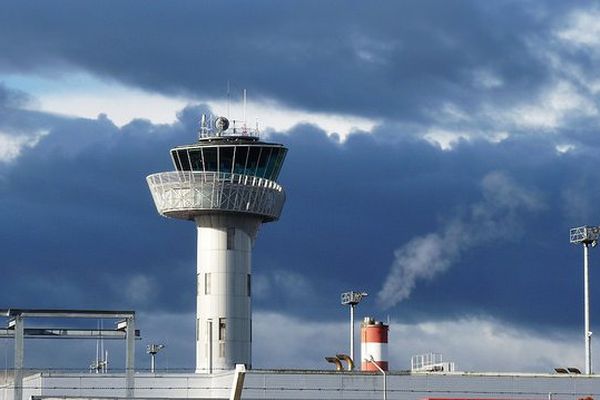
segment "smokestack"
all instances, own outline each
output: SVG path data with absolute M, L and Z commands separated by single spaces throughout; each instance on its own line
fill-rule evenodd
M 388 357 L 387 350 L 389 326 L 370 317 L 365 317 L 361 325 L 361 371 L 378 371 L 375 365 L 368 361 L 372 357 L 375 363 L 384 371 L 388 371 L 389 367 L 387 359 Z

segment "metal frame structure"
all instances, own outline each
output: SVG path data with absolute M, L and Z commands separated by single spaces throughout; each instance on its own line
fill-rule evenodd
M 126 359 L 125 363 L 126 383 L 126 398 L 134 398 L 135 339 L 141 334 L 135 328 L 135 311 L 79 310 L 35 309 L 0 309 L 0 316 L 8 317 L 8 327 L 0 330 L 0 338 L 14 338 L 15 343 L 14 358 L 14 400 L 22 400 L 23 392 L 24 346 L 24 338 L 65 339 L 126 339 Z M 25 328 L 24 324 L 25 318 L 94 318 L 119 319 L 115 330 L 102 329 L 58 328 Z
M 352 291 L 348 292 L 341 293 L 341 305 L 350 305 L 350 359 L 354 360 L 354 324 L 354 307 L 365 297 L 369 295 L 365 292 L 359 292 Z
M 575 244 L 583 244 L 584 254 L 584 334 L 585 356 L 585 373 L 589 375 L 592 371 L 591 346 L 591 339 L 592 333 L 590 329 L 590 311 L 589 288 L 589 247 L 596 247 L 600 234 L 600 226 L 588 226 L 586 225 L 570 229 L 570 243 Z

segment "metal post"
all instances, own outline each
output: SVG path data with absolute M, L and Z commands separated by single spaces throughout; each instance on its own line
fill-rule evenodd
M 208 338 L 208 373 L 212 375 L 213 369 L 213 328 L 212 319 L 207 320 Z
M 368 362 L 369 362 L 375 366 L 382 374 L 383 376 L 383 400 L 387 400 L 387 375 L 386 373 L 375 361 L 372 355 L 370 355 L 370 358 L 364 360 Z
M 22 400 L 23 396 L 23 378 L 24 356 L 24 331 L 23 316 L 17 315 L 14 320 L 15 324 L 14 325 L 15 342 L 14 359 L 14 396 L 13 400 Z
M 240 400 L 242 396 L 242 392 L 244 384 L 246 369 L 244 364 L 236 364 L 233 380 L 232 386 L 229 399 L 232 400 Z
M 589 291 L 589 244 L 584 242 L 584 320 L 585 320 L 584 324 L 585 352 L 585 371 L 588 375 L 592 373 L 591 348 L 591 337 L 592 333 L 590 330 L 590 316 L 589 312 L 590 308 Z
M 151 353 L 151 373 L 155 373 L 155 358 L 156 354 L 155 353 Z
M 131 400 L 134 396 L 134 389 L 135 381 L 134 383 L 135 353 L 135 317 L 127 317 L 126 334 L 126 397 Z
M 350 312 L 350 357 L 353 361 L 354 359 L 354 311 L 355 305 L 351 303 Z

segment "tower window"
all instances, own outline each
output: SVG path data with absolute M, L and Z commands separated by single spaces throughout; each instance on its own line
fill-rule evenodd
M 234 153 L 234 147 L 226 146 L 228 147 L 219 147 L 219 171 L 222 173 L 232 173 Z
M 219 339 L 220 341 L 224 341 L 226 338 L 226 318 L 219 318 Z
M 211 294 L 211 274 L 209 273 L 205 273 L 204 278 L 204 287 L 205 295 L 207 295 Z
M 246 169 L 246 175 L 248 175 L 255 176 L 258 163 L 258 161 L 260 154 L 260 147 L 250 147 L 249 150 Z
M 177 153 L 180 162 L 181 168 L 181 170 L 188 171 L 192 169 L 191 166 L 188 151 L 186 150 L 178 150 Z
M 208 147 L 203 149 L 204 160 L 204 164 L 206 172 L 218 172 L 218 157 L 217 148 L 213 147 Z
M 235 237 L 235 228 L 231 227 L 229 228 L 227 228 L 227 250 L 232 250 L 234 249 Z
M 251 275 L 249 274 L 247 274 L 247 296 L 251 296 Z

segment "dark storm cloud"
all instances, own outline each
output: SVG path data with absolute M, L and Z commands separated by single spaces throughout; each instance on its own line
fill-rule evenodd
M 171 3 L 132 1 L 106 1 L 94 3 L 73 1 L 53 2 L 5 2 L 0 13 L 0 70 L 6 72 L 60 74 L 71 68 L 82 68 L 98 76 L 169 94 L 189 94 L 203 98 L 224 97 L 227 80 L 249 89 L 254 96 L 270 98 L 299 108 L 411 120 L 424 118 L 423 112 L 434 110 L 450 100 L 469 110 L 476 109 L 485 101 L 492 105 L 507 104 L 538 91 L 551 78 L 550 65 L 535 49 L 538 42 L 546 42 L 554 16 L 565 13 L 561 4 L 516 2 L 424 1 L 378 2 L 376 6 L 359 1 L 299 2 L 256 1 L 252 2 L 204 2 L 182 1 Z M 478 80 L 481 74 L 490 75 L 502 82 L 502 86 L 485 89 Z

